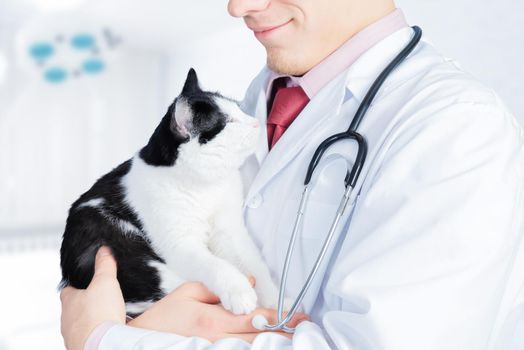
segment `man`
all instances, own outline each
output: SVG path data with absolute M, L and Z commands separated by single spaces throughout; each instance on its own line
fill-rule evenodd
M 63 294 L 62 334 L 69 349 L 81 349 L 88 338 L 87 348 L 112 349 L 148 348 L 208 349 L 332 349 L 507 349 L 524 295 L 524 226 L 524 133 L 498 97 L 437 53 L 424 39 L 407 60 L 388 78 L 358 129 L 368 142 L 368 155 L 348 209 L 318 276 L 302 305 L 311 319 L 295 318 L 290 326 L 299 325 L 293 337 L 270 333 L 261 334 L 249 324 L 252 316 L 233 316 L 215 304 L 218 299 L 196 283 L 183 285 L 126 326 L 123 302 L 116 278 L 116 265 L 107 249 L 98 253 L 94 279 L 87 290 L 64 289 Z M 247 187 L 245 215 L 246 223 L 275 277 L 280 273 L 309 160 L 322 140 L 347 128 L 365 94 L 382 69 L 398 54 L 414 35 L 392 0 L 229 0 L 229 13 L 242 18 L 267 50 L 267 65 L 249 87 L 242 105 L 244 110 L 266 124 L 267 138 L 243 168 Z M 287 295 L 296 296 L 312 266 L 336 210 L 341 195 L 347 162 L 353 163 L 357 146 L 351 142 L 341 142 L 327 152 L 318 171 L 290 272 Z M 266 316 L 272 324 L 275 320 L 274 310 L 256 310 Z

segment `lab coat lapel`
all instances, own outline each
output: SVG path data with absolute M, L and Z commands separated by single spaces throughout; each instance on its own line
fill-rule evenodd
M 240 106 L 245 113 L 253 117 L 259 121 L 261 137 L 255 152 L 255 157 L 250 157 L 249 162 L 251 167 L 256 162 L 257 172 L 268 152 L 268 147 L 267 142 L 264 141 L 264 138 L 267 133 L 266 123 L 267 117 L 267 99 L 265 91 L 271 75 L 271 71 L 265 66 L 253 81 L 247 90 L 246 94 Z
M 258 95 L 255 112 L 255 117 L 259 122 L 261 130 L 261 138 L 258 144 L 255 154 L 258 163 L 260 167 L 269 151 L 268 146 L 266 139 L 267 131 L 267 124 L 266 126 L 267 118 L 267 100 L 266 95 L 264 90 L 261 90 Z
M 319 137 L 319 131 L 322 127 L 322 124 L 339 112 L 345 93 L 345 75 L 342 74 L 323 89 L 312 99 L 282 136 L 277 143 L 268 154 L 267 139 L 262 139 L 259 143 L 256 156 L 260 163 L 260 169 L 249 189 L 246 199 L 246 204 L 255 195 L 295 157 L 308 142 Z M 261 93 L 257 102 L 256 113 L 256 117 L 264 127 L 264 133 L 263 138 L 266 134 L 265 127 L 267 116 L 265 91 Z M 303 181 L 303 179 L 296 179 L 296 181 Z

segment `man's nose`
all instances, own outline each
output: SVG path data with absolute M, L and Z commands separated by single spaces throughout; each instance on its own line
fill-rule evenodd
M 268 7 L 271 0 L 229 0 L 228 5 L 228 11 L 231 16 L 236 17 L 243 17 L 250 13 L 259 11 L 263 10 Z

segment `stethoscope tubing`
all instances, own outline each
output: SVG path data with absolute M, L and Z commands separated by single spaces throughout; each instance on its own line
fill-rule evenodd
M 323 260 L 349 202 L 354 188 L 364 165 L 368 150 L 367 143 L 364 137 L 356 131 L 381 87 L 393 70 L 405 60 L 418 44 L 422 35 L 422 30 L 417 26 L 413 26 L 414 36 L 406 46 L 381 73 L 374 82 L 360 105 L 347 131 L 333 135 L 324 140 L 317 148 L 308 166 L 299 208 L 288 247 L 281 277 L 277 310 L 277 322 L 274 326 L 266 324 L 264 328 L 269 331 L 276 331 L 281 330 L 288 333 L 294 333 L 294 328 L 286 326 L 288 322 L 292 319 L 310 286 Z M 296 239 L 302 227 L 302 223 L 311 189 L 310 183 L 315 170 L 327 149 L 339 141 L 351 139 L 356 141 L 358 146 L 356 158 L 351 170 L 347 172 L 345 179 L 345 191 L 320 252 L 310 273 L 299 294 L 285 317 L 283 317 L 284 300 L 290 261 L 293 254 Z

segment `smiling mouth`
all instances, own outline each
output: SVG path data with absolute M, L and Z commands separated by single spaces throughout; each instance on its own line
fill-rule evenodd
M 291 18 L 290 20 L 282 24 L 275 26 L 270 27 L 250 28 L 254 33 L 257 38 L 260 37 L 264 37 L 274 32 L 290 23 L 292 20 Z

